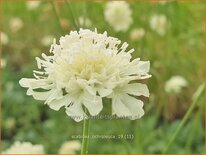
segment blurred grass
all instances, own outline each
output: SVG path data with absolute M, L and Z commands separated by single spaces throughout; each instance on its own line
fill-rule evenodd
M 145 102 L 145 115 L 142 119 L 134 121 L 124 120 L 95 120 L 91 121 L 91 133 L 99 135 L 109 135 L 134 134 L 134 140 L 114 139 L 92 139 L 89 143 L 89 153 L 161 153 L 166 146 L 170 137 L 174 132 L 190 104 L 192 99 L 191 97 L 197 88 L 204 80 L 204 9 L 205 5 L 203 0 L 202 2 L 173 2 L 164 4 L 145 2 L 129 2 L 133 12 L 133 18 L 134 22 L 130 28 L 126 33 L 120 32 L 116 32 L 108 25 L 103 16 L 105 2 L 87 2 L 87 16 L 93 23 L 91 29 L 97 28 L 99 32 L 107 31 L 110 36 L 117 36 L 120 40 L 129 42 L 129 48 L 135 48 L 134 57 L 140 57 L 144 60 L 150 60 L 152 78 L 148 80 L 148 84 L 151 94 L 151 98 Z M 54 112 L 41 102 L 35 101 L 32 97 L 26 96 L 25 90 L 20 88 L 18 82 L 21 77 L 32 77 L 32 70 L 36 68 L 36 63 L 34 58 L 44 52 L 48 52 L 50 47 L 42 46 L 41 39 L 46 36 L 51 35 L 58 39 L 61 36 L 74 29 L 68 7 L 64 2 L 54 3 L 60 19 L 66 19 L 69 23 L 69 28 L 63 29 L 63 33 L 59 27 L 59 23 L 53 10 L 51 3 L 47 1 L 43 1 L 38 9 L 34 10 L 28 10 L 24 1 L 2 1 L 3 27 L 2 31 L 9 35 L 9 44 L 2 47 L 3 57 L 7 62 L 7 66 L 2 70 L 2 110 L 2 145 L 4 149 L 11 145 L 15 140 L 28 141 L 44 145 L 48 153 L 57 153 L 62 143 L 67 140 L 72 140 L 71 135 L 82 134 L 82 123 L 77 123 L 67 117 L 63 109 L 58 112 Z M 205 153 L 204 146 L 204 105 L 205 99 L 202 95 L 198 103 L 198 105 L 189 120 L 181 131 L 175 142 L 168 151 L 170 153 Z M 183 75 L 188 81 L 189 85 L 177 98 L 177 103 L 172 103 L 168 100 L 169 95 L 164 92 L 164 84 L 172 75 Z M 168 19 L 169 23 L 166 35 L 162 37 L 152 31 L 149 26 L 149 20 L 152 14 L 165 14 Z M 135 43 L 129 40 L 129 32 L 135 27 L 143 27 L 146 31 L 145 37 Z M 84 15 L 85 2 L 80 1 L 76 2 L 72 1 L 71 6 L 76 18 Z M 13 17 L 18 17 L 22 19 L 24 23 L 24 27 L 17 32 L 12 32 L 9 26 L 9 22 Z M 102 113 L 111 113 L 109 105 L 104 104 L 105 107 Z M 9 118 L 14 118 L 15 123 L 12 128 L 8 126 Z M 170 108 L 171 104 L 175 106 L 174 110 Z

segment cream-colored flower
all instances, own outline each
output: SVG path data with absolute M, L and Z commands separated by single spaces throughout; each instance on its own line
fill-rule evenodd
M 44 100 L 49 107 L 55 110 L 59 110 L 61 107 L 65 107 L 67 115 L 71 117 L 77 121 L 81 121 L 86 115 L 83 110 L 82 105 L 84 105 L 92 116 L 98 115 L 103 108 L 102 99 L 103 97 L 112 98 L 112 113 L 122 117 L 129 117 L 132 119 L 139 118 L 144 114 L 143 107 L 143 102 L 129 95 L 141 96 L 142 95 L 148 97 L 149 93 L 147 86 L 138 82 L 137 80 L 147 79 L 152 76 L 148 74 L 150 66 L 149 61 L 142 61 L 138 58 L 131 60 L 131 54 L 134 50 L 133 48 L 127 52 L 126 51 L 128 44 L 124 42 L 121 46 L 121 41 L 116 38 L 108 37 L 106 31 L 102 34 L 85 29 L 80 29 L 80 31 L 71 31 L 70 34 L 60 38 L 59 44 L 57 44 L 55 40 L 51 47 L 50 54 L 49 56 L 42 54 L 43 59 L 36 58 L 38 67 L 42 71 L 34 71 L 35 79 L 30 79 L 24 78 L 20 80 L 20 86 L 28 88 L 27 95 L 31 95 L 38 100 Z M 46 90 L 44 91 L 38 92 L 39 88 Z M 131 83 L 132 81 L 137 83 Z
M 5 68 L 7 64 L 7 60 L 3 58 L 1 58 L 1 68 Z
M 169 93 L 180 93 L 183 87 L 186 87 L 188 84 L 187 80 L 183 77 L 181 76 L 175 76 L 171 77 L 166 83 L 165 86 L 165 91 Z
M 36 0 L 38 1 L 28 1 L 26 2 L 26 6 L 28 10 L 33 10 L 37 9 L 40 5 L 41 1 L 39 0 L 40 1 Z
M 167 27 L 167 17 L 165 15 L 161 14 L 159 15 L 155 14 L 151 16 L 150 21 L 150 26 L 152 30 L 156 32 L 160 35 L 162 36 L 165 35 Z
M 164 5 L 165 4 L 169 1 L 166 0 L 160 0 L 159 3 L 160 4 Z
M 50 46 L 52 43 L 54 39 L 54 37 L 50 35 L 43 37 L 41 41 L 41 44 L 44 46 Z
M 1 153 L 3 154 L 44 154 L 44 149 L 42 145 L 34 145 L 29 142 L 20 142 L 18 141 L 14 143 L 11 147 L 6 150 Z
M 16 32 L 23 28 L 24 24 L 21 18 L 15 17 L 13 18 L 11 18 L 9 22 L 9 26 L 12 32 Z
M 3 32 L 1 32 L 1 44 L 4 45 L 8 44 L 9 40 L 7 34 Z
M 142 39 L 140 38 L 144 37 L 145 33 L 145 30 L 142 28 L 135 28 L 137 29 L 133 29 L 130 33 L 130 38 L 132 41 L 136 41 Z
M 112 2 L 107 2 L 106 5 L 104 12 L 104 16 L 106 21 L 113 27 L 115 31 L 124 31 L 128 30 L 129 27 L 132 23 L 133 22 L 132 17 L 132 12 L 128 3 L 124 1 L 110 1 Z
M 81 149 L 81 144 L 78 140 L 74 140 L 72 141 L 68 141 L 62 144 L 62 145 L 59 151 L 59 154 L 75 154 L 76 152 L 77 151 Z
M 159 3 L 163 5 L 164 5 L 171 2 L 176 1 L 174 0 L 160 0 Z
M 90 19 L 88 18 L 83 19 L 85 18 L 81 16 L 78 18 L 78 19 L 80 26 L 82 26 L 91 27 L 92 25 L 92 23 Z

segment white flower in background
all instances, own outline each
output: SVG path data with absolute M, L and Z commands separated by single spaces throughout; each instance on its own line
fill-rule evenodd
M 187 80 L 183 77 L 181 76 L 175 76 L 171 77 L 166 83 L 165 86 L 165 91 L 169 93 L 180 93 L 183 87 L 186 87 L 188 84 Z
M 77 151 L 81 149 L 81 144 L 78 140 L 74 140 L 72 141 L 68 141 L 62 144 L 62 145 L 59 151 L 59 154 L 75 154 L 76 152 Z
M 154 14 L 156 15 L 152 15 L 150 19 L 150 26 L 152 30 L 156 32 L 160 35 L 162 36 L 165 35 L 167 27 L 167 18 L 166 16 L 161 14 L 161 15 Z
M 1 68 L 5 68 L 7 64 L 7 63 L 6 59 L 2 58 L 1 59 Z
M 81 16 L 78 18 L 78 19 L 80 26 L 84 26 L 85 25 L 87 27 L 91 27 L 92 25 L 92 23 L 90 19 L 88 18 L 83 19 L 85 18 Z
M 7 34 L 3 32 L 1 32 L 1 44 L 4 45 L 8 44 L 9 40 Z
M 23 28 L 24 24 L 21 18 L 15 17 L 13 18 L 11 18 L 9 22 L 9 26 L 12 32 L 16 32 Z
M 160 4 L 164 5 L 165 4 L 169 1 L 166 0 L 160 0 L 159 3 Z
M 160 4 L 165 5 L 167 3 L 169 3 L 174 1 L 176 0 L 163 0 L 159 1 Z
M 128 3 L 124 1 L 110 1 L 112 2 L 107 2 L 106 5 L 104 12 L 104 16 L 106 21 L 113 27 L 115 31 L 124 31 L 128 30 L 129 27 L 132 23 L 133 22 L 132 17 L 132 11 Z
M 50 35 L 43 37 L 41 41 L 41 44 L 44 46 L 50 46 L 52 43 L 54 39 L 54 37 Z
M 108 37 L 106 31 L 102 34 L 85 29 L 80 29 L 80 31 L 71 31 L 70 34 L 60 38 L 59 44 L 57 44 L 55 40 L 50 49 L 51 54 L 49 56 L 42 54 L 43 59 L 36 58 L 38 67 L 42 71 L 34 71 L 34 79 L 26 78 L 20 79 L 20 86 L 28 88 L 27 95 L 31 95 L 38 100 L 44 100 L 49 107 L 55 110 L 59 110 L 61 107 L 65 107 L 67 115 L 78 121 L 84 119 L 86 115 L 83 110 L 82 105 L 84 105 L 92 116 L 98 115 L 103 108 L 102 99 L 103 97 L 112 98 L 112 109 L 113 113 L 120 117 L 129 117 L 132 119 L 140 118 L 144 114 L 142 101 L 129 95 L 141 96 L 142 95 L 147 97 L 150 95 L 146 84 L 142 84 L 137 81 L 151 77 L 152 76 L 148 74 L 150 66 L 149 61 L 140 61 L 140 57 L 131 61 L 131 54 L 134 50 L 133 48 L 127 52 L 126 51 L 128 44 L 124 42 L 121 46 L 121 41 L 116 38 Z M 43 89 L 46 91 L 37 92 L 39 88 Z M 132 81 L 137 83 L 131 83 Z
M 136 41 L 142 39 L 140 38 L 144 37 L 145 33 L 145 30 L 142 28 L 137 28 L 133 29 L 130 33 L 130 38 L 132 41 Z
M 40 0 L 38 1 L 28 1 L 26 2 L 26 6 L 28 10 L 33 10 L 37 9 L 40 5 L 41 1 Z
M 44 149 L 42 145 L 34 145 L 29 142 L 20 142 L 18 141 L 14 143 L 10 148 L 5 151 L 2 152 L 2 154 L 44 154 Z

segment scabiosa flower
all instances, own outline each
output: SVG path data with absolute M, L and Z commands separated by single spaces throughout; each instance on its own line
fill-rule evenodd
M 81 145 L 80 141 L 76 140 L 71 140 L 73 141 L 68 141 L 62 144 L 61 148 L 60 146 L 59 154 L 75 154 L 76 152 L 77 151 L 81 149 Z
M 1 68 L 5 68 L 7 64 L 7 60 L 3 58 L 1 58 L 1 64 L 0 62 L 1 67 L 0 65 Z
M 151 16 L 150 21 L 150 26 L 152 30 L 156 32 L 160 35 L 162 36 L 165 35 L 167 26 L 167 18 L 166 16 L 162 14 L 158 15 L 159 14 L 155 14 Z
M 9 24 L 10 29 L 12 32 L 16 32 L 23 28 L 24 24 L 24 23 L 21 18 L 17 17 L 14 17 L 10 19 Z
M 1 33 L 1 43 L 4 45 L 8 44 L 9 40 L 8 35 L 6 33 L 2 32 Z
M 37 9 L 40 5 L 41 1 L 27 1 L 26 4 L 27 9 L 29 10 L 33 10 Z
M 115 31 L 124 31 L 128 30 L 129 27 L 132 23 L 133 22 L 132 17 L 132 12 L 130 8 L 129 4 L 124 1 L 110 1 L 112 2 L 107 2 L 106 5 L 104 12 L 104 16 L 106 21 L 113 27 Z
M 29 142 L 20 142 L 18 141 L 14 143 L 10 148 L 5 151 L 2 152 L 2 154 L 44 154 L 44 149 L 42 145 L 34 145 Z
M 112 99 L 112 112 L 120 117 L 129 117 L 132 119 L 140 118 L 144 114 L 142 101 L 129 95 L 141 96 L 142 95 L 148 97 L 149 93 L 147 86 L 138 82 L 137 80 L 148 79 L 151 75 L 148 74 L 150 66 L 149 61 L 142 61 L 138 58 L 131 61 L 131 54 L 134 50 L 133 48 L 127 52 L 126 51 L 128 44 L 124 42 L 121 46 L 121 41 L 116 38 L 107 36 L 106 31 L 102 34 L 85 29 L 80 29 L 80 31 L 71 31 L 70 34 L 60 38 L 59 44 L 58 45 L 55 39 L 50 50 L 51 55 L 42 54 L 43 59 L 36 58 L 38 67 L 42 71 L 34 71 L 35 78 L 33 79 L 24 78 L 20 80 L 20 86 L 28 88 L 27 95 L 31 95 L 38 100 L 44 100 L 49 107 L 55 110 L 59 110 L 61 107 L 65 107 L 67 115 L 78 121 L 84 119 L 86 115 L 83 110 L 82 106 L 86 107 L 90 115 L 94 116 L 99 114 L 103 107 L 102 98 L 106 97 Z M 43 89 L 40 91 L 37 89 Z
M 180 76 L 177 75 L 172 77 L 166 82 L 165 87 L 165 91 L 168 93 L 175 93 L 177 94 L 181 92 L 182 88 L 186 87 L 188 84 L 187 80 L 183 77 L 181 76 Z
M 142 39 L 140 38 L 144 37 L 145 33 L 145 30 L 142 28 L 137 28 L 133 29 L 130 33 L 130 38 L 132 41 L 136 41 Z

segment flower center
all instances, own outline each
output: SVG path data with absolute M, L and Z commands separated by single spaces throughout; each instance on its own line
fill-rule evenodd
M 71 62 L 69 63 L 69 67 L 71 70 L 73 75 L 79 77 L 83 78 L 83 79 L 87 80 L 91 79 L 92 75 L 97 74 L 101 74 L 106 64 L 110 59 L 106 54 L 96 50 L 95 51 L 85 52 L 78 53 L 71 56 Z

